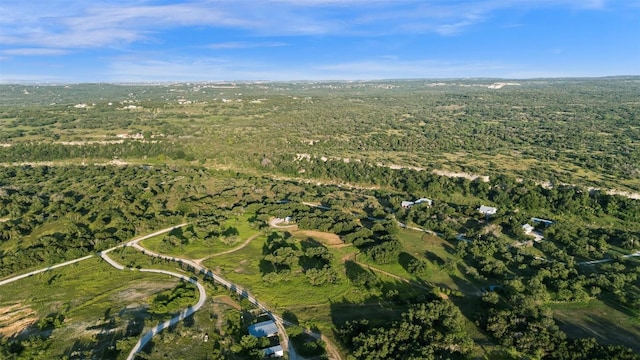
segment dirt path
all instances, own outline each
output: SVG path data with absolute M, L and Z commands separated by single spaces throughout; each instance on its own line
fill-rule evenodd
M 323 334 L 319 334 L 309 329 L 303 327 L 303 332 L 317 340 L 321 340 L 325 342 L 328 358 L 331 360 L 342 360 L 340 353 L 336 347 L 330 339 Z M 300 326 L 283 319 L 280 319 L 284 325 L 291 326 Z M 302 359 L 301 357 L 298 358 Z
M 407 279 L 378 268 L 371 266 L 371 265 L 359 262 L 354 258 L 354 262 L 364 268 L 370 269 L 371 270 L 388 276 L 408 284 L 415 287 L 423 289 L 429 291 L 431 291 L 431 289 L 415 283 Z
M 202 264 L 202 262 L 210 258 L 224 255 L 232 253 L 240 250 L 245 247 L 253 240 L 259 236 L 261 234 L 256 234 L 246 239 L 242 244 L 235 248 L 218 253 L 213 254 L 204 258 L 194 260 L 192 261 L 200 265 Z

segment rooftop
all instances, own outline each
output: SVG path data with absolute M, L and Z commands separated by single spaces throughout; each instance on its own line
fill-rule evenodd
M 257 337 L 263 337 L 272 335 L 278 332 L 277 326 L 273 320 L 269 320 L 263 322 L 257 323 L 249 326 L 248 329 L 250 335 Z

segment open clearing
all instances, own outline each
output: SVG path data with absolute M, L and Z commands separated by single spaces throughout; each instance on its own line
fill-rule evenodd
M 566 332 L 568 337 L 572 338 L 589 337 L 595 337 L 599 342 L 607 344 L 622 344 L 631 348 L 640 354 L 640 319 L 628 315 L 608 305 L 604 302 L 600 300 L 592 300 L 587 304 L 553 304 L 552 308 L 554 312 L 553 315 L 561 329 Z
M 310 237 L 319 240 L 323 244 L 329 246 L 343 245 L 344 243 L 337 234 L 330 233 L 318 231 L 306 230 L 300 230 L 291 233 L 297 238 L 304 237 Z
M 16 304 L 0 307 L 0 337 L 11 337 L 22 332 L 37 321 L 36 313 L 30 308 L 19 303 Z

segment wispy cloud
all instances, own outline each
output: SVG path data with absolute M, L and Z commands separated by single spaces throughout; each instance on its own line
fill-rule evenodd
M 385 56 L 372 60 L 364 60 L 351 62 L 288 64 L 276 64 L 246 60 L 242 61 L 218 58 L 153 60 L 137 59 L 120 59 L 113 62 L 109 68 L 109 81 L 205 81 L 228 80 L 324 80 L 330 79 L 343 80 L 365 80 L 399 78 L 442 78 L 465 77 L 499 77 L 506 73 L 517 73 L 522 69 L 518 65 L 495 62 L 455 62 L 433 59 L 403 60 L 393 56 Z
M 238 42 L 228 42 L 216 43 L 208 45 L 207 47 L 213 49 L 246 49 L 250 48 L 271 47 L 282 47 L 290 45 L 283 42 L 248 42 L 240 41 Z
M 200 0 L 190 0 L 172 4 L 165 1 L 141 0 L 131 2 L 119 0 L 110 1 L 100 0 L 89 2 L 82 0 L 53 0 L 45 2 L 13 1 L 7 0 L 1 4 L 3 15 L 0 19 L 0 43 L 23 47 L 34 47 L 55 45 L 59 48 L 93 48 L 145 41 L 157 41 L 163 31 L 173 28 L 189 26 L 200 26 L 237 29 L 256 35 L 278 35 L 291 36 L 315 34 L 352 35 L 378 33 L 432 32 L 447 35 L 455 34 L 489 18 L 493 11 L 504 9 L 562 8 L 583 9 L 602 9 L 608 6 L 608 0 L 371 0 L 220 0 L 216 1 Z
M 0 51 L 3 55 L 26 56 L 40 56 L 61 55 L 68 54 L 70 51 L 62 49 L 46 48 L 15 48 L 13 49 L 5 49 Z

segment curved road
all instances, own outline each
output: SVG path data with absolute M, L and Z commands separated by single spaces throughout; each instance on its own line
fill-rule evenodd
M 139 269 L 138 271 L 144 272 L 157 273 L 173 276 L 192 283 L 198 287 L 199 293 L 199 301 L 193 306 L 189 307 L 174 317 L 158 325 L 150 330 L 142 336 L 128 355 L 127 360 L 132 360 L 137 352 L 138 352 L 150 341 L 153 336 L 164 329 L 174 325 L 192 314 L 204 305 L 206 298 L 206 292 L 204 287 L 197 281 L 184 275 L 164 270 L 152 269 Z M 107 256 L 107 252 L 116 248 L 113 248 L 101 253 L 101 257 L 110 264 L 120 270 L 124 270 L 126 268 Z
M 289 352 L 290 359 L 297 359 L 297 355 L 290 343 L 281 318 L 274 315 L 265 305 L 260 302 L 245 289 L 215 274 L 210 270 L 192 260 L 160 254 L 149 250 L 140 245 L 139 242 L 145 239 L 158 235 L 163 232 L 158 232 L 132 240 L 123 245 L 117 246 L 130 246 L 142 252 L 146 255 L 183 263 L 193 267 L 194 272 L 202 274 L 206 277 L 210 277 L 214 282 L 218 282 L 225 287 L 245 298 L 251 303 L 270 316 L 276 324 L 282 336 L 283 340 L 282 344 L 284 350 Z M 125 268 L 122 265 L 118 264 L 105 254 L 117 248 L 115 247 L 101 253 L 101 256 L 113 266 Z M 156 332 L 151 333 L 147 333 L 144 337 L 148 336 L 147 343 Z M 165 232 L 171 231 L 173 228 L 162 230 Z M 174 227 L 175 228 L 186 225 L 185 223 Z M 133 349 L 139 351 L 142 347 Z
M 202 284 L 193 279 L 187 277 L 183 275 L 163 270 L 149 269 L 140 269 L 139 271 L 165 274 L 176 277 L 194 284 L 198 287 L 199 293 L 199 301 L 193 306 L 189 307 L 178 315 L 158 325 L 149 331 L 142 337 L 139 340 L 129 354 L 126 360 L 132 360 L 137 352 L 141 350 L 151 339 L 156 334 L 164 329 L 172 326 L 189 316 L 202 307 L 206 300 L 206 291 Z
M 89 255 L 84 257 L 76 259 L 62 263 L 50 266 L 49 267 L 37 270 L 24 274 L 16 276 L 0 281 L 0 286 L 28 277 L 33 275 L 51 270 L 57 268 L 65 266 L 85 260 L 93 257 L 93 255 Z
M 282 345 L 284 350 L 289 352 L 289 358 L 294 360 L 299 358 L 291 344 L 284 327 L 285 321 L 280 317 L 275 315 L 263 304 L 241 287 L 215 274 L 210 270 L 191 260 L 159 254 L 142 247 L 138 242 L 173 230 L 188 224 L 183 223 L 140 237 L 98 253 L 107 263 L 119 270 L 125 270 L 124 266 L 111 259 L 107 254 L 120 247 L 131 246 L 150 256 L 181 262 L 191 266 L 200 273 L 210 277 L 216 282 L 237 293 L 266 313 L 273 319 L 282 335 L 283 339 Z M 204 287 L 197 281 L 184 275 L 164 270 L 152 269 L 141 269 L 137 271 L 167 274 L 191 282 L 197 286 L 200 294 L 198 302 L 193 306 L 189 307 L 173 318 L 162 323 L 150 330 L 142 336 L 128 355 L 127 360 L 133 359 L 136 353 L 142 349 L 151 339 L 154 335 L 166 328 L 171 326 L 189 316 L 202 307 L 206 299 L 206 292 Z M 73 264 L 93 257 L 93 254 L 37 270 L 0 281 L 0 286 L 40 273 L 53 269 Z M 337 360 L 342 358 L 326 337 L 322 336 L 328 348 L 330 354 Z M 318 334 L 307 332 L 315 338 Z

